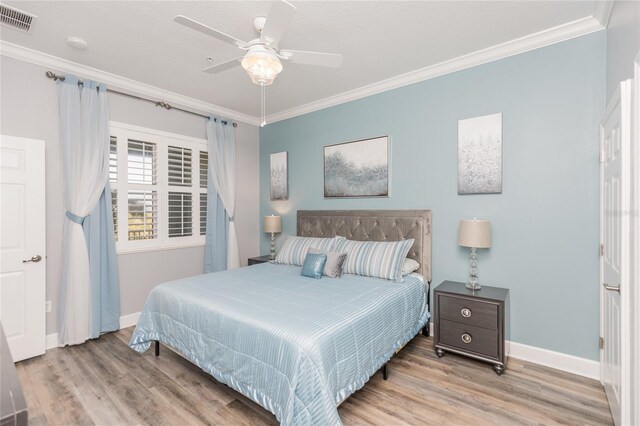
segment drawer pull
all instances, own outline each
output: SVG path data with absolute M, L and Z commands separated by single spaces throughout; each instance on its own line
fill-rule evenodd
M 464 343 L 467 344 L 471 343 L 472 339 L 471 335 L 467 333 L 463 333 L 465 334 L 462 334 L 461 338 Z
M 461 314 L 464 318 L 468 318 L 471 317 L 472 313 L 472 311 L 468 308 L 464 308 L 461 310 Z

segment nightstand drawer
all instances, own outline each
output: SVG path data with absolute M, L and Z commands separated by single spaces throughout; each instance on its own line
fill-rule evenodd
M 465 351 L 474 353 L 488 357 L 498 359 L 499 355 L 498 337 L 498 333 L 484 328 L 458 323 L 441 319 L 439 325 L 439 343 L 445 345 Z
M 463 324 L 467 324 L 492 330 L 497 330 L 498 326 L 498 305 L 494 303 L 451 296 L 440 294 L 438 298 L 439 319 L 452 321 Z

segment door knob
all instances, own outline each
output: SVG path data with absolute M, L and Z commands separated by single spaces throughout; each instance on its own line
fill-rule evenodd
M 29 262 L 37 263 L 41 261 L 42 259 L 43 258 L 39 255 L 34 255 L 36 256 L 32 256 L 31 259 L 21 261 L 23 262 L 21 263 L 31 263 Z

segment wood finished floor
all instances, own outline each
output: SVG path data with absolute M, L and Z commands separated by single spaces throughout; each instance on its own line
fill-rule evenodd
M 77 346 L 50 350 L 43 356 L 18 363 L 16 367 L 28 402 L 30 425 L 197 425 L 201 424 L 274 425 L 278 423 L 273 415 L 225 385 L 219 383 L 183 358 L 163 347 L 159 358 L 154 357 L 152 349 L 141 356 L 126 346 L 134 328 L 129 328 Z M 513 359 L 502 376 L 497 376 L 489 365 L 450 354 L 438 360 L 432 348 L 432 339 L 418 335 L 390 363 L 389 381 L 383 381 L 380 372 L 339 407 L 339 413 L 345 425 L 409 425 L 557 424 L 593 425 L 613 424 L 602 386 L 597 381 Z

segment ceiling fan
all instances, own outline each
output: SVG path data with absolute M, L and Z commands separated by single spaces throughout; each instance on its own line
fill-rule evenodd
M 232 68 L 240 63 L 249 75 L 253 83 L 263 86 L 272 84 L 276 77 L 282 70 L 281 60 L 296 63 L 336 68 L 340 66 L 342 59 L 342 54 L 316 52 L 285 49 L 280 49 L 278 43 L 295 15 L 296 9 L 293 5 L 283 0 L 279 0 L 272 3 L 268 17 L 259 16 L 253 19 L 253 27 L 259 33 L 259 37 L 248 42 L 243 41 L 182 15 L 175 16 L 174 21 L 187 27 L 235 46 L 246 51 L 245 55 L 211 66 L 202 71 L 213 74 Z

